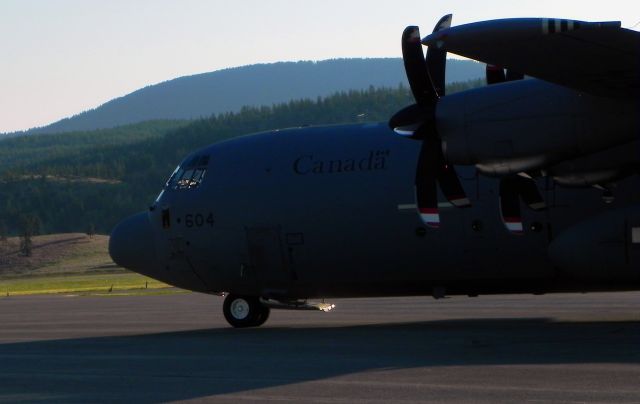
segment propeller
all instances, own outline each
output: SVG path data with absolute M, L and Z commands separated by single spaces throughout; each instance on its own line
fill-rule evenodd
M 435 47 L 429 47 L 425 58 L 422 48 L 420 32 L 418 26 L 409 26 L 404 31 L 402 37 L 402 50 L 405 69 L 411 90 L 416 103 L 397 112 L 389 121 L 389 125 L 396 133 L 422 142 L 417 164 L 415 178 L 415 189 L 416 203 L 421 220 L 429 227 L 437 228 L 441 225 L 438 207 L 438 186 L 450 203 L 457 207 L 468 207 L 470 204 L 453 165 L 448 164 L 443 152 L 442 141 L 437 131 L 435 112 L 439 98 L 445 96 L 446 51 Z M 515 234 L 522 234 L 524 230 L 520 207 L 521 199 L 530 209 L 539 210 L 546 208 L 545 202 L 532 178 L 524 174 L 502 178 L 500 182 L 500 212 L 503 222 L 508 230 Z M 493 65 L 487 65 L 487 81 L 488 85 L 523 79 L 525 75 Z M 447 14 L 435 26 L 433 33 L 450 27 L 452 16 Z
M 520 198 L 531 210 L 538 211 L 546 209 L 546 204 L 536 185 L 535 181 L 531 177 L 522 175 L 504 177 L 500 181 L 499 191 L 500 211 L 502 221 L 508 231 L 514 234 L 523 234 L 524 230 L 523 225 L 520 207 Z
M 416 169 L 415 182 L 416 203 L 421 220 L 429 227 L 438 228 L 440 224 L 437 195 L 438 185 L 447 199 L 456 207 L 470 207 L 470 202 L 465 193 L 454 167 L 446 162 L 442 149 L 442 141 L 437 132 L 435 118 L 435 109 L 439 98 L 445 95 L 445 81 L 446 51 L 433 48 L 428 49 L 426 59 L 423 53 L 419 28 L 415 26 L 409 26 L 404 31 L 402 37 L 402 52 L 406 74 L 416 103 L 397 112 L 389 121 L 389 126 L 398 134 L 422 141 Z M 447 15 L 440 19 L 433 32 L 439 31 L 450 27 L 452 15 Z
M 531 177 L 523 175 L 504 177 L 500 181 L 499 188 L 500 212 L 503 223 L 508 230 L 514 234 L 523 234 L 524 230 L 520 207 L 520 199 L 532 210 L 539 211 L 546 208 L 546 204 L 535 183 Z M 505 70 L 501 67 L 494 65 L 486 65 L 486 76 L 487 84 L 490 85 L 524 79 L 524 74 L 516 72 L 510 69 Z

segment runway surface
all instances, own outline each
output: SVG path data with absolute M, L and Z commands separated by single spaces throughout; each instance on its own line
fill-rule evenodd
M 262 329 L 229 329 L 221 314 L 222 297 L 193 294 L 120 297 L 73 297 L 53 296 L 0 298 L 0 401 L 94 402 L 107 401 L 155 402 L 179 400 L 214 400 L 218 402 L 241 402 L 264 401 L 336 403 L 383 402 L 640 402 L 640 293 L 578 295 L 514 296 L 446 299 L 412 298 L 338 300 L 333 313 L 275 311 Z

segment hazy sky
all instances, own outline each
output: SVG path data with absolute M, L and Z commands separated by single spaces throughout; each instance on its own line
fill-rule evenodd
M 625 28 L 640 23 L 640 8 L 637 1 L 556 1 L 450 0 L 446 1 L 408 0 L 397 1 L 331 0 L 316 1 L 292 0 L 246 0 L 242 1 L 196 0 L 0 0 L 0 132 L 20 130 L 43 125 L 97 106 L 113 98 L 124 95 L 144 86 L 181 76 L 255 63 L 291 60 L 317 60 L 341 57 L 400 57 L 399 37 L 405 25 L 419 25 L 427 33 L 442 15 L 452 12 L 454 25 L 493 18 L 543 16 L 597 21 L 620 20 Z

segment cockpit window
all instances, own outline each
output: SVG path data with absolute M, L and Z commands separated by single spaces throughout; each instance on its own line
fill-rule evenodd
M 167 187 L 171 189 L 178 190 L 193 189 L 198 187 L 204 179 L 209 161 L 209 155 L 199 155 L 191 158 L 184 164 L 176 169 L 167 183 Z

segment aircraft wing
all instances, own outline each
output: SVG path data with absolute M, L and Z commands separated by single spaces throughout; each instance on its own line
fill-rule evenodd
M 424 38 L 423 44 L 486 63 L 496 65 L 540 79 L 595 95 L 618 98 L 640 98 L 640 32 L 621 28 L 620 22 L 589 22 L 570 20 L 534 18 L 485 21 L 457 26 L 436 32 Z

